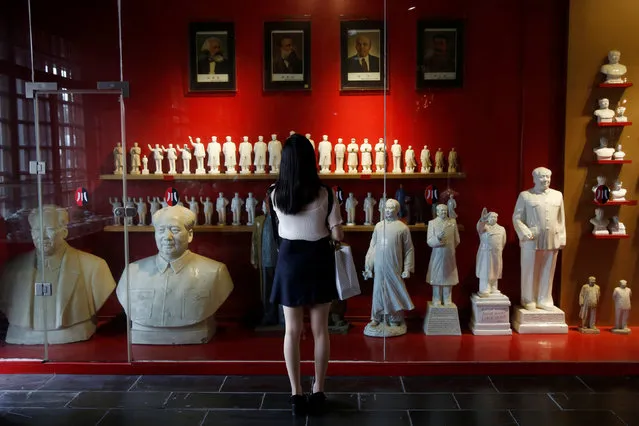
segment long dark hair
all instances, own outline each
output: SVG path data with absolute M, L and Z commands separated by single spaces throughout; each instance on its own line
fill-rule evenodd
M 317 167 L 315 159 L 315 152 L 309 140 L 301 134 L 294 133 L 286 141 L 282 151 L 279 177 L 275 185 L 274 205 L 285 214 L 298 214 L 302 208 L 317 198 L 321 184 L 317 171 Z

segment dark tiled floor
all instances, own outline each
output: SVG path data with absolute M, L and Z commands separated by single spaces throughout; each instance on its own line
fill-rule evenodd
M 222 426 L 238 425 L 347 426 L 529 426 L 598 426 L 639 425 L 639 377 L 516 376 L 414 377 L 332 377 L 327 379 L 328 414 L 320 418 L 296 419 L 290 415 L 288 378 L 284 376 L 137 376 L 9 375 L 0 377 L 0 425 L 157 426 L 167 425 Z M 304 390 L 310 390 L 311 378 L 304 377 Z

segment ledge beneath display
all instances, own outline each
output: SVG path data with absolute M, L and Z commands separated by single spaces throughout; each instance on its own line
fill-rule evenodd
M 608 235 L 603 234 L 603 235 L 592 234 L 595 239 L 625 239 L 630 238 L 630 235 L 627 234 L 619 235 L 608 234 Z
M 600 83 L 599 86 L 601 88 L 625 88 L 630 87 L 634 84 L 631 82 L 627 82 L 623 83 Z
M 276 180 L 278 175 L 266 174 L 222 174 L 210 174 L 202 175 L 190 174 L 162 175 L 150 174 L 146 175 L 138 174 L 134 175 L 130 174 L 126 174 L 127 180 L 161 180 L 165 181 L 186 180 Z M 461 179 L 466 177 L 466 174 L 462 172 L 456 173 L 399 173 L 395 174 L 391 173 L 355 174 L 337 174 L 333 173 L 327 174 L 320 174 L 320 178 L 326 179 L 345 180 L 359 180 L 382 179 L 385 177 L 388 179 Z M 104 174 L 99 176 L 101 180 L 122 180 L 124 175 Z
M 593 163 L 598 164 L 628 164 L 632 163 L 632 160 L 597 160 Z
M 601 203 L 596 201 L 593 201 L 594 204 L 599 206 L 603 206 L 614 205 L 612 206 L 621 205 L 626 205 L 633 206 L 637 205 L 638 200 L 632 200 L 614 201 L 612 200 L 605 203 Z
M 632 125 L 632 122 L 628 121 L 626 122 L 601 122 L 597 123 L 598 127 L 623 127 Z
M 224 226 L 220 225 L 201 225 L 194 228 L 194 232 L 220 232 L 224 233 L 245 232 L 253 232 L 254 226 L 244 225 L 228 225 Z M 374 229 L 374 225 L 344 225 L 343 228 L 344 232 L 372 232 Z M 131 225 L 128 228 L 129 232 L 154 232 L 154 227 L 149 225 L 145 226 Z M 120 225 L 109 225 L 104 227 L 104 232 L 124 232 L 124 226 Z M 427 225 L 423 224 L 417 224 L 415 225 L 408 225 L 410 230 L 416 232 L 427 232 Z M 459 232 L 464 230 L 463 225 L 458 225 Z

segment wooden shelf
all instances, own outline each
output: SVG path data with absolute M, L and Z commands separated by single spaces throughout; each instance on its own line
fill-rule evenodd
M 276 180 L 278 175 L 270 174 L 214 174 L 198 175 L 194 174 L 182 175 L 184 174 L 170 175 L 166 174 L 160 175 L 153 174 L 143 175 L 138 175 L 126 174 L 127 180 L 152 180 L 171 181 L 182 180 L 186 181 L 195 180 L 209 180 L 213 181 L 220 180 Z M 454 173 L 447 173 L 399 173 L 395 174 L 391 173 L 355 174 L 337 174 L 333 173 L 327 174 L 320 174 L 320 178 L 324 180 L 359 180 L 382 179 L 385 177 L 388 179 L 462 179 L 466 177 L 466 174 L 462 172 Z M 123 175 L 104 174 L 99 176 L 101 180 L 111 180 L 122 181 Z
M 592 234 L 595 239 L 627 239 L 631 237 L 627 234 L 619 235 L 607 234 L 609 235 L 598 235 Z
M 632 121 L 628 121 L 626 122 L 601 122 L 597 123 L 598 127 L 623 127 L 632 125 Z
M 596 164 L 600 164 L 604 165 L 609 164 L 628 164 L 632 163 L 632 160 L 614 160 L 610 159 L 612 160 L 595 160 L 594 163 Z
M 606 83 L 604 82 L 599 84 L 600 89 L 601 88 L 625 88 L 630 87 L 634 84 L 632 82 L 618 83 Z
M 241 233 L 248 232 L 253 232 L 254 226 L 244 225 L 228 225 L 224 226 L 218 225 L 202 225 L 194 227 L 195 232 L 212 232 L 233 233 L 237 232 Z M 344 232 L 372 232 L 374 229 L 374 225 L 344 225 L 343 228 Z M 148 226 L 129 225 L 128 228 L 129 232 L 144 233 L 154 232 L 154 226 Z M 124 232 L 124 226 L 120 225 L 109 225 L 104 227 L 104 232 Z M 415 225 L 408 225 L 409 229 L 414 232 L 427 232 L 427 224 L 417 224 Z M 464 230 L 462 225 L 458 225 L 459 232 Z
M 637 200 L 611 201 L 613 200 L 611 200 L 605 203 L 600 203 L 596 201 L 592 200 L 594 204 L 600 206 L 611 206 L 609 205 L 617 206 L 626 205 L 633 206 L 637 205 Z

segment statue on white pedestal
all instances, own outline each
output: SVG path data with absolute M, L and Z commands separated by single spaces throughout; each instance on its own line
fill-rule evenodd
M 153 152 L 153 156 L 155 163 L 155 170 L 154 174 L 163 174 L 162 167 L 162 161 L 164 158 L 163 154 L 163 150 L 160 146 L 159 144 L 155 144 L 155 147 L 151 147 L 150 143 L 149 145 L 148 143 L 148 147 L 151 152 Z
M 148 163 L 148 159 L 146 155 L 143 155 L 142 158 L 142 165 L 143 163 L 142 173 L 143 175 L 147 175 L 149 174 Z
M 436 173 L 440 173 L 444 172 L 444 157 L 443 152 L 441 148 L 438 148 L 435 155 L 435 167 L 434 172 Z
M 43 205 L 42 210 L 42 218 L 44 229 L 40 230 L 40 214 L 38 208 L 29 212 L 28 221 L 35 250 L 20 254 L 6 262 L 0 276 L 0 309 L 10 323 L 4 340 L 9 344 L 36 345 L 44 344 L 44 331 L 47 330 L 47 339 L 49 344 L 61 344 L 88 340 L 96 331 L 96 314 L 115 288 L 115 282 L 107 265 L 103 259 L 76 249 L 67 243 L 69 217 L 67 210 L 53 205 Z M 34 282 L 51 283 L 47 296 L 35 296 Z
M 622 145 L 620 144 L 618 144 L 616 150 L 613 155 L 614 160 L 623 160 L 626 154 L 625 153 L 622 149 Z
M 478 295 L 481 297 L 487 297 L 493 294 L 502 294 L 498 289 L 498 280 L 502 278 L 503 264 L 502 254 L 507 240 L 505 228 L 497 223 L 498 218 L 498 214 L 494 212 L 488 212 L 485 207 L 476 226 L 479 235 L 480 243 L 476 258 L 476 275 L 479 280 L 479 290 Z
M 345 173 L 344 168 L 344 162 L 346 150 L 346 146 L 343 142 L 343 138 L 338 138 L 337 144 L 334 147 L 336 163 L 335 174 L 341 174 Z
M 383 173 L 386 168 L 386 149 L 385 144 L 383 138 L 379 138 L 378 142 L 375 146 L 375 161 L 376 173 Z
M 617 216 L 613 216 L 610 221 L 609 230 L 612 235 L 626 235 L 626 228 L 624 224 L 620 222 L 619 217 Z
M 393 160 L 393 168 L 392 173 L 401 173 L 401 159 L 402 149 L 397 139 L 395 139 L 392 146 L 391 147 L 391 152 Z
M 608 59 L 609 63 L 602 65 L 601 69 L 601 73 L 606 74 L 606 83 L 615 84 L 621 84 L 626 82 L 624 76 L 627 71 L 627 67 L 619 63 L 621 54 L 619 50 L 611 50 L 608 54 Z
M 611 332 L 619 334 L 628 334 L 632 331 L 628 327 L 628 320 L 631 308 L 631 298 L 632 294 L 631 289 L 627 287 L 627 280 L 620 280 L 618 285 L 613 292 L 613 299 L 615 307 L 615 324 Z
M 602 98 L 598 100 L 599 109 L 595 110 L 594 115 L 597 119 L 597 123 L 609 123 L 613 122 L 613 118 L 615 117 L 615 111 L 609 108 L 609 100 L 606 98 Z
M 131 164 L 131 169 L 130 174 L 140 174 L 141 160 L 141 149 L 138 144 L 138 142 L 134 142 L 133 146 L 130 150 Z
M 459 280 L 456 262 L 456 247 L 460 244 L 460 239 L 456 220 L 448 217 L 448 207 L 442 203 L 437 206 L 437 217 L 428 222 L 427 239 L 428 245 L 432 248 L 426 280 L 433 288 L 433 295 L 432 304 L 436 306 L 452 304 L 452 287 L 458 284 Z
M 130 209 L 137 210 L 135 200 L 131 197 L 127 197 L 127 199 L 124 205 L 125 210 Z M 125 217 L 125 222 L 129 225 L 133 225 L 133 218 L 134 217 L 130 216 L 129 217 Z
M 216 201 L 216 211 L 218 215 L 218 225 L 226 225 L 227 223 L 226 218 L 227 208 L 229 201 L 224 197 L 222 192 L 220 192 L 218 197 Z
M 600 143 L 599 147 L 593 150 L 598 160 L 608 160 L 612 159 L 615 149 L 608 146 L 608 139 L 604 137 L 600 137 Z
M 377 202 L 372 196 L 372 192 L 368 192 L 363 205 L 365 216 L 365 220 L 364 225 L 373 225 L 373 217 L 374 207 Z
M 227 269 L 224 264 L 191 252 L 188 247 L 194 236 L 195 216 L 190 210 L 179 206 L 172 206 L 160 210 L 152 217 L 158 254 L 130 263 L 128 267 L 129 281 L 128 290 L 125 282 L 127 271 L 124 271 L 117 288 L 117 296 L 132 323 L 131 330 L 132 344 L 199 344 L 208 342 L 215 331 L 214 314 L 227 298 L 233 289 L 233 282 Z M 131 295 L 129 312 L 127 300 L 128 294 Z
M 210 199 L 210 197 L 206 197 L 204 201 L 202 197 L 200 197 L 200 201 L 203 205 L 204 216 L 205 218 L 205 222 L 204 224 L 209 226 L 212 225 L 213 204 L 213 203 Z
M 192 158 L 192 155 L 190 149 L 187 144 L 184 144 L 184 148 L 182 150 L 179 145 L 176 145 L 176 148 L 181 154 L 182 159 L 183 163 L 183 170 L 182 174 L 186 175 L 191 174 L 190 167 L 190 162 Z
M 457 173 L 458 165 L 458 157 L 457 152 L 454 147 L 453 147 L 449 153 L 448 160 L 448 173 Z
M 150 205 L 150 210 L 149 210 L 151 217 L 161 208 L 162 208 L 159 199 L 159 197 L 153 197 L 152 199 L 148 196 L 147 195 L 147 200 Z
M 167 153 L 167 158 L 169 162 L 169 169 L 168 174 L 173 175 L 177 174 L 176 165 L 177 156 L 177 152 L 175 148 L 174 149 L 173 144 L 169 144 L 169 148 L 166 148 L 162 145 L 161 147 L 163 151 Z
M 457 214 L 455 209 L 457 208 L 457 203 L 454 197 L 454 195 L 452 191 L 451 190 L 447 203 L 448 213 L 448 217 L 453 219 L 457 219 Z
M 193 213 L 195 217 L 195 221 L 194 226 L 198 226 L 199 206 L 198 202 L 193 195 L 189 201 L 187 198 L 186 202 L 189 206 L 189 210 Z
M 224 156 L 225 162 L 226 174 L 236 174 L 237 172 L 236 168 L 237 164 L 236 151 L 236 144 L 232 140 L 231 136 L 227 136 L 222 148 Z
M 615 121 L 616 122 L 627 122 L 628 118 L 624 115 L 627 108 L 623 105 L 626 103 L 626 100 L 622 100 L 624 101 L 620 102 L 615 111 L 616 112 Z
M 580 312 L 579 316 L 582 321 L 582 325 L 578 330 L 583 333 L 599 333 L 599 330 L 595 327 L 596 317 L 596 311 L 600 296 L 600 288 L 596 283 L 596 279 L 593 275 L 588 278 L 588 284 L 584 284 L 581 289 L 579 297 Z
M 250 174 L 250 167 L 252 162 L 252 158 L 251 158 L 253 150 L 252 146 L 249 140 L 248 136 L 244 136 L 242 141 L 239 146 L 240 162 L 240 174 Z
M 364 138 L 363 142 L 360 148 L 361 157 L 360 162 L 362 166 L 362 174 L 368 174 L 372 173 L 372 145 L 369 143 L 368 138 Z
M 138 201 L 135 203 L 137 207 L 138 219 L 138 226 L 142 226 L 146 225 L 146 217 L 148 210 L 146 202 L 144 201 L 142 197 L 139 197 Z
M 211 136 L 211 142 L 208 143 L 207 148 L 208 160 L 209 174 L 219 174 L 220 172 L 219 168 L 221 164 L 220 161 L 220 155 L 222 150 L 222 146 L 217 140 L 217 136 Z
M 258 141 L 254 145 L 254 159 L 255 173 L 265 173 L 267 146 L 263 140 L 263 136 L 258 136 Z
M 619 180 L 615 180 L 614 186 L 610 193 L 611 195 L 611 200 L 614 201 L 624 201 L 626 200 L 625 196 L 627 192 L 627 190 L 626 189 L 622 187 L 623 182 Z
M 353 174 L 357 174 L 358 170 L 358 155 L 359 147 L 356 142 L 356 138 L 352 138 L 349 145 L 347 147 L 348 156 L 347 159 L 348 173 Z
M 399 203 L 393 199 L 388 199 L 384 205 L 384 217 L 375 227 L 365 261 L 364 279 L 368 279 L 374 276 L 373 295 L 371 314 L 371 322 L 365 327 L 364 335 L 378 337 L 388 337 L 406 334 L 406 327 L 403 311 L 414 309 L 414 305 L 404 283 L 404 279 L 409 278 L 414 271 L 414 249 L 409 228 L 398 219 Z
M 113 151 L 114 161 L 114 170 L 113 174 L 119 175 L 123 174 L 123 150 L 120 142 L 119 141 Z
M 320 173 L 326 174 L 330 173 L 330 169 L 332 157 L 332 145 L 330 141 L 328 141 L 328 136 L 323 134 L 322 140 L 319 144 L 318 148 L 319 154 L 319 159 Z
M 353 193 L 350 193 L 345 202 L 345 207 L 347 214 L 347 226 L 355 225 L 356 208 L 359 203 L 358 202 Z
M 427 145 L 424 145 L 420 155 L 421 167 L 421 173 L 429 173 L 432 166 L 432 164 L 430 158 L 430 152 Z
M 282 144 L 277 138 L 277 134 L 271 134 L 271 140 L 268 144 L 269 162 L 269 172 L 274 174 L 278 174 L 281 161 Z
M 206 171 L 204 167 L 204 159 L 206 155 L 205 147 L 200 138 L 195 138 L 195 143 L 190 135 L 189 140 L 194 150 L 192 155 L 196 158 L 197 166 L 195 174 L 199 175 L 206 174 Z
M 538 167 L 533 171 L 534 187 L 519 194 L 514 211 L 512 220 L 520 242 L 521 254 L 521 305 L 528 310 L 534 310 L 538 308 L 552 311 L 556 310 L 552 296 L 552 287 L 558 252 L 566 246 L 566 239 L 565 217 L 563 196 L 561 192 L 550 188 L 551 176 L 552 171 L 543 167 Z
M 254 197 L 252 192 L 249 192 L 248 195 L 247 199 L 245 201 L 245 208 L 247 212 L 248 216 L 248 218 L 247 225 L 252 226 L 255 222 L 255 211 L 258 204 L 258 200 Z
M 231 201 L 231 209 L 233 217 L 232 224 L 235 226 L 240 225 L 241 213 L 244 202 L 239 196 L 239 193 L 236 192 L 234 196 Z
M 311 135 L 310 133 L 306 133 L 305 136 L 308 139 L 312 146 L 315 151 L 315 144 L 314 140 L 311 139 Z
M 413 151 L 412 146 L 409 146 L 405 153 L 405 173 L 414 173 L 415 169 L 417 166 L 417 164 L 414 149 Z
M 604 218 L 604 212 L 603 208 L 595 208 L 595 217 L 591 218 L 589 222 L 593 225 L 593 229 L 592 234 L 595 235 L 608 235 L 609 233 L 608 228 L 609 220 Z

